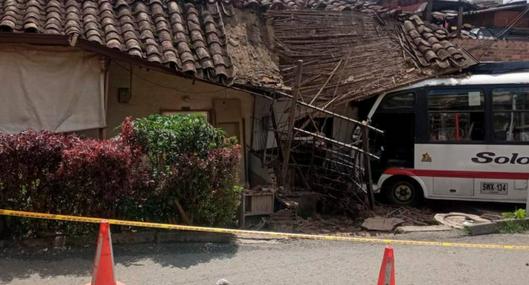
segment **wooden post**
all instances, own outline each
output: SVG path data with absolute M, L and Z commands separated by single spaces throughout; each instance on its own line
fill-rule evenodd
M 288 171 L 290 156 L 290 150 L 293 138 L 294 125 L 296 117 L 297 103 L 299 99 L 300 93 L 300 87 L 302 76 L 302 67 L 303 61 L 298 59 L 297 66 L 297 80 L 293 96 L 290 107 L 290 113 L 288 119 L 287 135 L 287 139 L 286 143 L 283 148 L 283 162 L 281 174 L 281 182 L 284 187 L 289 187 Z
M 528 213 L 529 215 L 529 188 L 527 191 L 526 207 L 526 213 Z
M 366 186 L 368 197 L 369 206 L 372 211 L 374 208 L 374 197 L 372 181 L 371 165 L 370 161 L 369 148 L 369 130 L 367 127 L 367 123 L 368 122 L 364 121 L 362 127 L 363 132 L 363 136 L 362 140 L 363 142 L 365 166 L 364 169 L 366 176 Z
M 244 189 L 241 193 L 240 213 L 239 227 L 243 230 L 246 226 L 246 217 L 245 213 L 246 203 L 246 197 L 244 191 Z
M 105 125 L 105 127 L 101 128 L 98 129 L 98 137 L 101 141 L 102 140 L 107 138 L 108 118 L 109 114 L 108 111 L 110 84 L 110 71 L 111 59 L 107 58 L 105 58 L 103 62 L 104 73 L 103 78 L 103 84 L 102 89 L 104 100 Z
M 428 0 L 426 10 L 426 21 L 431 22 L 432 20 L 432 14 L 433 4 L 434 0 Z
M 461 32 L 463 24 L 463 4 L 462 0 L 459 0 L 458 3 L 458 11 L 457 28 L 457 37 L 460 38 L 461 38 Z
M 279 150 L 278 152 L 278 156 L 280 160 L 284 160 L 283 159 L 284 152 L 283 147 L 281 144 L 280 136 L 278 128 L 277 120 L 276 120 L 274 108 L 275 100 L 274 100 L 270 106 L 270 111 L 272 127 L 274 131 L 274 135 L 276 143 L 277 146 Z M 267 147 L 266 145 L 265 150 Z
M 379 157 L 373 154 L 364 151 L 364 148 L 359 148 L 353 145 L 345 143 L 332 139 L 326 137 L 318 134 L 294 127 L 294 130 L 301 133 L 312 136 L 312 137 L 321 139 L 322 140 L 327 141 L 333 144 L 343 147 L 362 153 L 367 153 L 367 155 L 373 158 L 378 159 L 379 159 Z M 331 150 L 326 150 L 329 151 Z
M 332 112 L 322 108 L 306 103 L 302 101 L 298 101 L 299 105 L 321 113 L 327 114 L 340 119 L 357 124 L 361 124 L 362 122 L 345 116 L 338 113 Z M 275 101 L 275 99 L 271 97 L 258 92 L 254 92 L 250 90 L 239 88 L 237 86 L 233 86 L 230 88 L 237 90 L 245 92 L 265 98 L 271 101 Z M 384 131 L 381 130 L 370 125 L 366 126 L 371 130 L 384 135 Z M 293 98 L 293 96 L 280 91 L 276 91 L 275 93 L 283 97 L 289 98 Z

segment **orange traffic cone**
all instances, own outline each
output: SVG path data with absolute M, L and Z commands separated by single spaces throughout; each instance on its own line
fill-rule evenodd
M 101 221 L 100 226 L 97 247 L 93 270 L 91 283 L 85 285 L 125 285 L 122 283 L 116 282 L 114 274 L 114 263 L 110 231 L 110 227 L 107 221 Z
M 395 285 L 395 264 L 393 248 L 391 246 L 387 246 L 385 249 L 383 259 L 381 266 L 377 285 Z

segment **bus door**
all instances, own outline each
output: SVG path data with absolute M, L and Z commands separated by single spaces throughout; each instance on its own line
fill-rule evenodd
M 378 137 L 371 145 L 375 148 L 375 152 L 381 153 L 381 160 L 373 162 L 373 177 L 376 181 L 380 174 L 386 169 L 390 167 L 396 167 L 413 168 L 413 164 L 415 135 L 415 112 L 414 108 L 415 104 L 415 92 L 406 91 L 405 92 L 389 94 L 385 95 L 377 109 L 372 120 L 373 125 L 385 131 L 383 136 Z

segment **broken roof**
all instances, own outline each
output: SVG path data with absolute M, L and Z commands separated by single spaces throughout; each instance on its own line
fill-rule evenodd
M 338 104 L 354 100 L 359 100 L 371 95 L 398 87 L 437 75 L 460 70 L 476 62 L 470 56 L 449 41 L 447 32 L 440 28 L 424 23 L 416 15 L 402 24 L 391 20 L 381 20 L 362 13 L 354 13 L 301 11 L 297 12 L 271 11 L 267 13 L 272 22 L 276 48 L 279 55 L 280 69 L 287 86 L 295 86 L 296 74 L 295 64 L 297 60 L 303 60 L 303 74 L 300 91 L 302 96 L 319 106 L 327 106 L 333 103 Z
M 390 10 L 389 9 L 376 4 L 376 1 L 354 0 L 279 0 L 227 0 L 224 2 L 232 2 L 237 7 L 241 7 L 245 8 L 250 7 L 257 7 L 274 10 L 284 10 L 286 9 L 291 10 L 314 9 L 320 10 L 335 11 L 356 10 L 365 12 L 370 11 L 375 11 L 382 13 Z
M 228 83 L 233 81 L 247 85 L 285 89 L 293 87 L 293 61 L 304 59 L 303 85 L 304 96 L 313 97 L 318 94 L 318 100 L 338 102 L 362 99 L 366 96 L 433 76 L 458 70 L 477 62 L 464 51 L 453 45 L 443 29 L 424 23 L 416 16 L 408 20 L 397 10 L 390 10 L 368 1 L 356 0 L 208 0 L 191 2 L 171 0 L 30 0 L 26 1 L 4 0 L 0 2 L 0 31 L 6 31 L 16 35 L 21 33 L 66 36 L 73 45 L 78 38 L 136 57 L 148 62 L 167 65 L 178 71 L 215 82 Z
M 262 34 L 261 41 L 255 35 L 251 41 L 245 41 L 247 37 L 234 36 L 231 32 L 230 26 L 251 25 L 248 21 L 227 21 L 227 36 L 232 50 L 230 54 L 235 62 L 239 63 L 239 56 L 244 64 L 235 64 L 235 68 L 248 71 L 236 74 L 238 80 L 254 85 L 263 86 L 263 81 L 275 87 L 283 85 L 292 88 L 296 85 L 296 62 L 303 59 L 303 71 L 300 89 L 303 97 L 313 103 L 322 106 L 356 100 L 360 100 L 368 96 L 438 75 L 454 72 L 478 63 L 472 56 L 452 43 L 450 34 L 441 27 L 424 22 L 417 16 L 406 16 L 398 10 L 391 10 L 367 1 L 341 0 L 312 0 L 306 1 L 284 0 L 245 0 L 233 2 L 236 8 L 265 11 L 262 21 L 255 24 L 253 28 L 247 30 L 248 35 Z M 277 64 L 277 68 L 267 69 L 260 66 L 264 58 Z M 271 54 L 262 56 L 262 45 L 268 45 Z M 246 54 L 258 54 L 254 59 Z M 250 69 L 260 71 L 256 75 Z M 242 49 L 239 41 L 243 41 Z

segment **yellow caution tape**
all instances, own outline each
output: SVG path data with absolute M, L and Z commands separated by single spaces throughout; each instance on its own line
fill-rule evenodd
M 240 236 L 264 236 L 280 238 L 316 240 L 335 241 L 342 241 L 385 244 L 397 244 L 408 245 L 431 246 L 443 247 L 466 248 L 491 249 L 499 249 L 525 251 L 529 251 L 529 245 L 514 245 L 494 244 L 449 242 L 439 241 L 427 241 L 373 238 L 327 235 L 304 234 L 275 232 L 232 229 L 182 225 L 159 223 L 145 222 L 88 217 L 31 212 L 0 209 L 0 215 L 42 219 L 90 223 L 99 223 L 105 221 L 112 225 L 116 225 L 174 230 L 203 232 L 229 234 Z

